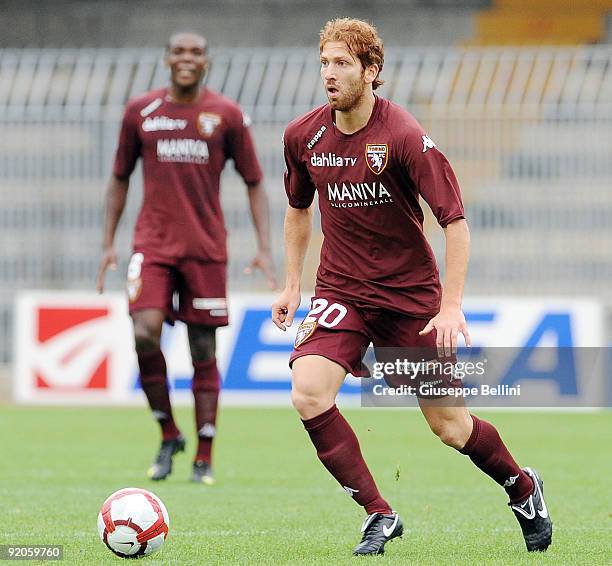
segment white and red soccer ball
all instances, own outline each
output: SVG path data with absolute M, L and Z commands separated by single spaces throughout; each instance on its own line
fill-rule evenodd
M 118 556 L 125 558 L 134 558 L 150 555 L 160 549 L 167 537 L 169 525 L 169 518 L 167 510 L 161 500 L 155 495 L 147 490 L 136 488 L 124 488 L 114 493 L 106 499 L 102 506 L 97 521 L 99 533 L 102 540 L 111 551 Z

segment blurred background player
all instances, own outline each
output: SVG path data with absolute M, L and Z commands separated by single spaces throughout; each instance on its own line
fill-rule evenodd
M 220 201 L 220 176 L 227 160 L 231 159 L 248 188 L 248 198 L 257 237 L 258 251 L 248 270 L 261 269 L 273 289 L 276 285 L 269 241 L 268 203 L 262 184 L 262 175 L 249 129 L 249 119 L 234 102 L 200 85 L 208 66 L 206 39 L 195 33 L 177 33 L 170 38 L 166 52 L 166 62 L 170 70 L 171 86 L 149 92 L 130 101 L 125 110 L 113 172 L 107 191 L 103 251 L 97 283 L 98 292 L 103 292 L 105 270 L 116 269 L 117 257 L 113 242 L 118 223 L 125 206 L 130 177 L 139 157 L 143 160 L 144 197 L 135 229 L 133 252 L 128 268 L 127 287 L 142 387 L 154 416 L 161 426 L 162 438 L 160 450 L 148 473 L 152 480 L 164 480 L 172 471 L 172 456 L 185 448 L 185 440 L 173 418 L 164 355 L 159 347 L 163 321 L 178 319 L 186 322 L 194 371 L 192 386 L 198 443 L 193 466 L 192 481 L 214 484 L 211 455 L 215 432 L 220 381 L 215 355 L 215 328 L 227 325 L 226 282 L 227 257 L 226 232 Z
M 413 116 L 399 106 L 375 95 L 384 61 L 384 48 L 376 30 L 364 21 L 345 18 L 329 21 L 320 33 L 321 75 L 329 103 L 317 108 L 290 123 L 284 137 L 286 167 L 285 186 L 289 202 L 285 223 L 287 277 L 285 290 L 271 308 L 273 320 L 283 330 L 290 326 L 301 299 L 300 283 L 304 259 L 311 233 L 313 197 L 318 192 L 324 241 L 311 310 L 298 329 L 290 364 L 292 368 L 292 399 L 323 465 L 366 512 L 362 539 L 353 554 L 383 554 L 385 543 L 403 533 L 402 520 L 380 493 L 363 458 L 356 435 L 334 403 L 346 374 L 361 375 L 361 352 L 372 341 L 375 347 L 420 348 L 432 353 L 426 360 L 450 356 L 456 351 L 459 332 L 471 344 L 461 305 L 469 255 L 469 233 L 457 180 L 449 163 Z M 466 406 L 438 399 L 419 398 L 420 409 L 432 430 L 444 443 L 469 456 L 473 463 L 505 489 L 524 536 L 528 550 L 546 550 L 552 539 L 552 524 L 543 498 L 541 478 L 530 468 L 520 469 L 491 424 L 470 414 Z M 445 284 L 442 288 L 433 254 L 423 232 L 423 216 L 418 196 L 423 196 L 446 234 Z

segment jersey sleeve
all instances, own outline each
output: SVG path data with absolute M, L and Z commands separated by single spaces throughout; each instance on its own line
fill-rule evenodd
M 133 105 L 128 105 L 125 111 L 122 122 L 113 168 L 113 174 L 120 179 L 125 179 L 129 177 L 133 171 L 137 161 L 141 154 L 141 141 L 138 129 L 137 111 Z
M 283 138 L 284 154 L 286 169 L 284 175 L 284 183 L 289 205 L 294 208 L 307 208 L 312 204 L 316 188 L 311 179 L 305 164 L 299 160 L 298 144 L 286 131 Z
M 237 171 L 241 176 L 246 184 L 250 186 L 261 182 L 263 177 L 263 173 L 256 154 L 255 148 L 250 129 L 251 118 L 237 109 L 233 117 L 228 137 L 228 149 L 229 157 L 233 159 Z
M 465 217 L 465 213 L 458 181 L 450 164 L 442 152 L 437 149 L 431 139 L 420 129 L 412 129 L 403 140 L 402 163 L 420 194 L 428 204 L 440 225 L 444 228 L 454 220 Z

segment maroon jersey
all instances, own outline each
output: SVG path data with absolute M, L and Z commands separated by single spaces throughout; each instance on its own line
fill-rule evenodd
M 345 135 L 334 126 L 332 109 L 326 104 L 291 122 L 285 132 L 284 140 L 286 165 L 285 186 L 290 206 L 297 208 L 309 207 L 317 190 L 324 238 L 315 294 L 342 297 L 364 307 L 380 307 L 424 318 L 436 314 L 439 310 L 441 287 L 434 255 L 423 233 L 423 212 L 419 203 L 419 195 L 425 199 L 442 227 L 464 215 L 459 185 L 449 163 L 413 116 L 397 105 L 376 96 L 372 114 L 366 126 L 355 134 Z
M 143 157 L 144 197 L 135 229 L 134 249 L 151 249 L 163 258 L 193 258 L 205 261 L 227 262 L 226 231 L 220 201 L 220 176 L 227 159 L 233 159 L 237 170 L 248 185 L 257 184 L 263 176 L 255 152 L 247 121 L 236 103 L 205 88 L 197 101 L 191 104 L 176 104 L 168 98 L 166 88 L 148 93 L 129 102 L 124 115 L 113 171 L 118 178 L 127 178 L 132 172 L 138 158 Z

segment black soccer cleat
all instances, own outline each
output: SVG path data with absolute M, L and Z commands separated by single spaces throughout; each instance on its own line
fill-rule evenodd
M 380 513 L 373 513 L 366 518 L 361 529 L 363 533 L 361 541 L 355 548 L 353 552 L 354 555 L 380 555 L 384 554 L 384 547 L 387 542 L 397 537 L 401 537 L 403 533 L 403 524 L 399 516 L 395 511 L 387 515 Z
M 553 524 L 543 497 L 543 481 L 535 470 L 528 467 L 523 469 L 532 479 L 534 483 L 534 491 L 528 498 L 519 503 L 513 504 L 509 504 L 513 511 L 521 527 L 526 545 L 528 551 L 545 551 L 550 546 L 552 539 L 552 528 Z
M 194 462 L 192 472 L 191 481 L 198 483 L 202 483 L 206 485 L 210 486 L 214 485 L 216 481 L 214 477 L 212 468 L 209 463 L 203 460 L 198 460 Z
M 183 452 L 185 448 L 185 438 L 181 435 L 173 439 L 162 441 L 160 449 L 155 461 L 149 469 L 147 473 L 149 478 L 152 480 L 157 481 L 165 479 L 172 472 L 172 460 L 174 455 L 179 452 Z

